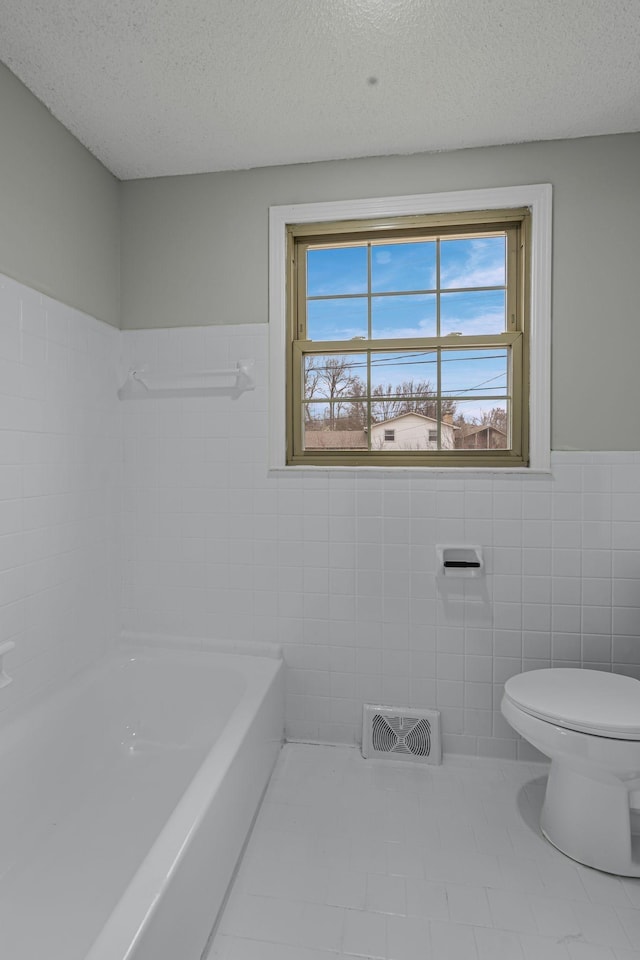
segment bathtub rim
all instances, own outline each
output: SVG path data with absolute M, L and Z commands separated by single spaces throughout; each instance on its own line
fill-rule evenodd
M 207 754 L 121 895 L 89 949 L 85 960 L 128 960 L 132 958 L 150 923 L 163 894 L 180 866 L 181 860 L 202 823 L 212 802 L 249 734 L 252 721 L 278 684 L 283 685 L 284 663 L 277 645 L 271 644 L 267 656 L 261 657 L 254 652 L 257 644 L 233 644 L 233 653 L 226 641 L 204 640 L 200 638 L 172 638 L 168 636 L 128 634 L 119 637 L 121 649 L 142 655 L 152 653 L 174 653 L 219 657 L 233 666 L 255 662 L 257 669 L 247 680 L 247 685 L 226 726 Z M 284 741 L 284 716 L 278 744 Z M 131 904 L 139 904 L 139 909 L 133 910 Z

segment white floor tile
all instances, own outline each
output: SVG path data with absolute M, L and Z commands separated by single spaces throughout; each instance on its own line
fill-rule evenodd
M 498 860 L 501 876 L 501 882 L 495 886 L 501 888 L 522 893 L 543 894 L 545 890 L 538 865 L 535 860 L 528 860 L 512 855 L 507 856 L 499 856 Z
M 284 944 L 292 944 L 297 942 L 294 931 L 300 920 L 304 904 L 282 899 L 261 897 L 247 894 L 230 901 L 221 922 L 220 929 L 222 933 L 244 938 Z
M 388 842 L 386 846 L 386 871 L 391 875 L 420 879 L 424 877 L 422 857 L 420 849 L 414 845 Z
M 513 856 L 514 851 L 512 842 L 505 825 L 485 824 L 475 824 L 473 828 L 477 848 L 480 852 L 498 855 Z
M 309 950 L 295 946 L 288 946 L 278 943 L 269 943 L 262 941 L 218 935 L 213 950 L 209 955 L 208 960 L 339 960 L 338 955 L 324 951 Z
M 558 896 L 575 900 L 589 901 L 589 899 L 578 871 L 577 865 L 559 852 L 552 848 L 557 855 L 552 862 L 545 863 L 543 871 L 543 885 L 548 896 Z
M 612 877 L 578 865 L 558 852 L 541 836 L 537 821 L 544 788 L 544 765 L 455 757 L 436 768 L 366 761 L 353 749 L 290 744 L 282 753 L 207 960 L 449 960 L 632 960 L 640 957 L 640 881 Z
M 425 960 L 432 957 L 430 930 L 429 922 L 411 917 L 389 916 L 386 921 L 387 927 L 387 960 Z
M 444 884 L 440 884 L 427 881 L 414 879 L 406 882 L 407 910 L 408 916 L 426 919 L 430 918 L 448 921 L 450 918 L 446 888 Z
M 567 948 L 571 960 L 614 960 L 615 956 L 612 950 L 606 947 L 576 941 L 568 944 Z
M 535 933 L 539 932 L 530 904 L 528 896 L 520 893 L 491 889 L 487 889 L 487 895 L 489 900 L 494 926 L 500 929 L 526 933 Z
M 624 949 L 638 945 L 631 942 L 614 908 L 605 904 L 583 903 L 575 903 L 573 907 L 579 927 L 585 941 L 610 947 Z M 637 928 L 640 932 L 640 923 Z
M 626 894 L 628 896 L 631 906 L 640 909 L 640 879 L 624 878 L 622 884 Z
M 453 923 L 469 924 L 479 926 L 492 926 L 492 918 L 485 890 L 481 887 L 448 884 L 446 887 L 451 919 Z
M 326 904 L 359 910 L 365 909 L 367 874 L 363 871 L 353 871 L 335 867 L 329 869 L 326 899 Z
M 345 911 L 341 908 L 328 905 L 305 903 L 302 907 L 301 914 L 296 918 L 297 922 L 295 926 L 296 934 L 295 942 L 304 947 L 328 951 L 336 951 L 340 949 L 341 945 L 345 920 Z
M 523 949 L 517 933 L 486 928 L 475 928 L 474 932 L 479 960 L 524 960 Z
M 431 921 L 431 945 L 433 957 L 439 960 L 478 960 L 478 953 L 476 947 L 476 943 L 473 931 L 470 927 L 437 921 Z
M 638 960 L 639 954 L 637 950 L 623 950 L 617 949 L 612 952 L 616 960 Z
M 585 867 L 578 869 L 580 879 L 591 902 L 610 905 L 616 907 L 627 908 L 632 905 L 640 906 L 640 884 L 638 888 L 638 903 L 634 905 L 628 894 L 623 881 L 620 878 Z
M 558 941 L 556 938 L 545 937 L 538 935 L 524 934 L 520 934 L 519 938 L 524 952 L 525 960 L 569 960 L 569 956 L 566 944 Z
M 638 951 L 640 956 L 640 910 L 636 909 L 618 909 L 617 914 L 628 937 L 632 947 Z
M 406 889 L 405 877 L 389 876 L 381 874 L 370 874 L 367 878 L 366 909 L 371 912 L 376 912 L 394 915 L 406 916 L 407 912 Z
M 360 911 L 346 911 L 342 947 L 343 952 L 349 955 L 370 958 L 386 958 L 386 921 L 384 915 Z
M 531 895 L 528 899 L 538 927 L 538 932 L 544 936 L 552 936 L 558 939 L 580 935 L 581 930 L 573 908 L 574 904 L 568 900 L 545 896 Z
M 328 867 L 298 861 L 275 864 L 265 861 L 254 864 L 252 869 L 238 879 L 246 893 L 280 898 L 321 903 L 325 902 L 328 887 L 330 871 Z

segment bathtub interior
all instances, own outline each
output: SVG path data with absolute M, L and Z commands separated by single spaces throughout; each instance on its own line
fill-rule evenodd
M 245 691 L 246 681 L 240 670 L 232 670 L 227 656 L 221 683 L 219 656 L 140 652 L 129 648 L 85 672 L 66 691 L 59 691 L 9 726 L 0 739 L 0 813 L 6 830 L 0 850 L 0 927 L 5 954 L 13 960 L 30 960 L 42 956 L 63 960 L 82 959 L 217 739 Z

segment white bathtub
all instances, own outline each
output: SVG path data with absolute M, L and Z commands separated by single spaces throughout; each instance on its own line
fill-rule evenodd
M 252 820 L 281 745 L 283 729 L 282 662 L 277 659 L 187 650 L 136 648 L 127 645 L 0 731 L 0 955 L 7 960 L 180 960 L 200 960 Z

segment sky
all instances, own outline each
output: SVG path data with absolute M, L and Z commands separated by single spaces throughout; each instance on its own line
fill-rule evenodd
M 372 339 L 437 336 L 437 257 L 435 241 L 372 244 L 371 253 L 371 289 Z M 505 237 L 491 237 L 442 240 L 440 250 L 440 301 L 441 335 L 456 333 L 464 335 L 494 334 L 505 331 Z M 308 339 L 317 340 L 368 338 L 368 247 L 356 246 L 309 249 L 307 256 L 307 308 Z M 507 351 L 493 347 L 487 350 L 442 350 L 442 396 L 460 395 L 470 398 L 481 395 L 497 397 L 505 395 L 507 380 Z M 435 387 L 437 382 L 436 353 L 422 351 L 373 354 L 372 362 L 372 386 L 395 386 L 403 381 L 428 379 Z M 478 416 L 499 403 L 470 400 L 463 405 L 469 416 Z M 353 357 L 354 371 L 366 381 L 366 356 Z M 503 287 L 496 290 L 477 290 L 489 286 Z

